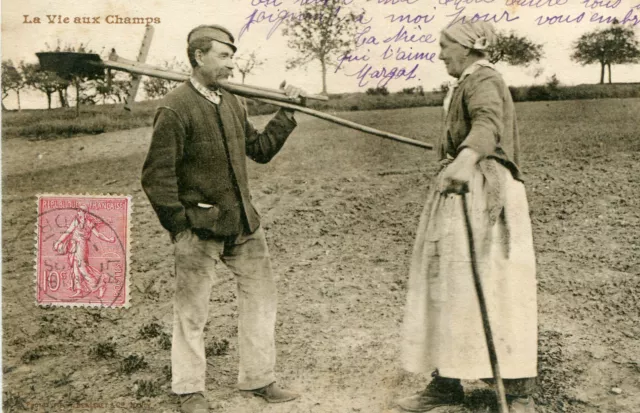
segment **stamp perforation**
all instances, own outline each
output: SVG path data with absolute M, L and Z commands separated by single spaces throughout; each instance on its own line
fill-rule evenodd
M 130 304 L 131 272 L 130 268 L 131 256 L 130 248 L 132 227 L 131 218 L 133 210 L 133 199 L 132 195 L 116 194 L 96 194 L 42 193 L 36 195 L 37 218 L 35 224 L 34 244 L 36 252 L 34 262 L 34 282 L 36 305 L 47 307 L 51 306 L 64 307 L 128 308 Z M 66 297 L 61 293 L 47 299 L 42 299 L 41 278 L 43 272 L 42 257 L 60 257 L 66 255 L 69 267 L 69 275 L 76 296 Z M 102 295 L 96 300 L 96 293 L 106 295 L 115 276 L 103 273 L 102 260 L 100 270 L 93 267 L 90 263 L 89 256 L 94 260 L 108 258 L 100 255 L 91 255 L 92 250 L 97 251 L 96 241 L 89 242 L 95 236 L 103 242 L 112 243 L 119 247 L 123 252 L 119 260 L 110 260 L 115 265 L 120 264 L 122 281 L 118 291 L 112 291 L 113 300 L 102 301 Z M 56 241 L 51 241 L 54 234 L 46 240 L 54 243 L 53 250 L 57 246 L 59 250 L 47 255 L 41 253 L 46 249 L 41 234 L 43 226 L 42 217 L 51 211 L 65 211 L 55 216 L 56 220 L 64 215 L 67 229 Z M 117 204 L 124 206 L 118 214 L 103 212 L 99 215 L 91 211 L 87 205 L 102 207 L 115 212 Z M 60 202 L 61 208 L 42 208 L 45 200 L 67 201 Z M 90 289 L 82 294 L 77 294 L 81 285 L 85 286 L 100 283 L 100 288 Z M 106 226 L 113 234 L 113 238 L 101 233 L 96 229 L 101 226 Z M 62 282 L 61 278 L 67 277 L 67 272 L 62 276 L 56 272 L 56 293 L 60 288 Z M 72 224 L 68 225 L 69 214 L 75 214 Z M 106 221 L 121 220 L 113 225 Z

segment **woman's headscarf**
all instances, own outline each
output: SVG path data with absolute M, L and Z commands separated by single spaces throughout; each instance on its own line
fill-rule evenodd
M 495 27 L 489 22 L 480 21 L 476 22 L 458 22 L 449 27 L 445 28 L 442 33 L 454 41 L 467 48 L 482 51 L 486 50 L 489 46 L 495 42 L 496 38 Z

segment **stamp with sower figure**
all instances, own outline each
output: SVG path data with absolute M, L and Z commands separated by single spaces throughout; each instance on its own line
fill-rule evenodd
M 77 195 L 39 195 L 36 234 L 36 303 L 40 305 L 116 307 L 127 307 L 129 300 L 129 252 L 131 196 Z

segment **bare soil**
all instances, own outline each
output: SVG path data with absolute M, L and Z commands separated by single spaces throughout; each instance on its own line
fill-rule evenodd
M 15 139 L 3 142 L 3 275 L 2 282 L 4 411 L 53 412 L 177 412 L 177 398 L 170 393 L 168 338 L 171 332 L 173 267 L 172 247 L 168 235 L 160 226 L 139 184 L 140 172 L 150 137 L 150 128 L 45 142 L 31 142 Z M 214 412 L 309 412 L 394 412 L 393 400 L 422 389 L 427 378 L 404 373 L 399 365 L 399 338 L 409 260 L 417 221 L 436 162 L 434 153 L 339 128 L 301 115 L 298 127 L 282 151 L 269 165 L 250 165 L 253 195 L 266 229 L 275 272 L 279 275 L 279 313 L 277 333 L 279 382 L 304 394 L 298 402 L 267 406 L 261 399 L 242 397 L 236 389 L 237 359 L 235 284 L 230 272 L 212 293 L 207 333 L 208 359 L 208 399 Z M 640 141 L 637 131 L 638 99 L 615 100 L 518 104 L 527 186 L 532 215 L 539 278 L 539 412 L 640 412 Z M 80 193 L 132 194 L 134 199 L 131 253 L 131 307 L 127 309 L 44 308 L 35 305 L 34 280 L 36 193 Z M 440 112 L 436 107 L 401 110 L 351 113 L 344 115 L 357 122 L 434 142 L 441 132 Z M 491 403 L 491 392 L 479 382 L 466 383 L 466 407 L 442 408 L 433 412 L 487 412 Z M 262 126 L 268 118 L 260 117 L 255 123 Z

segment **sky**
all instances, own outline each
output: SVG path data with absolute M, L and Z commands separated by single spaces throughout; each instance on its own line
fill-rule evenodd
M 358 25 L 359 45 L 338 71 L 330 69 L 328 87 L 330 93 L 358 92 L 384 84 L 391 92 L 418 85 L 429 91 L 452 79 L 447 75 L 443 64 L 437 59 L 439 31 L 460 16 L 478 14 L 493 20 L 498 30 L 514 31 L 544 45 L 545 58 L 539 63 L 527 68 L 515 68 L 499 63 L 498 68 L 510 85 L 526 85 L 546 82 L 554 73 L 563 85 L 599 82 L 599 65 L 582 66 L 570 60 L 572 46 L 581 34 L 607 25 L 596 21 L 608 17 L 627 18 L 629 27 L 636 23 L 636 36 L 640 37 L 640 0 L 343 0 L 342 13 L 350 10 L 363 16 Z M 155 65 L 176 58 L 186 62 L 186 36 L 190 29 L 200 24 L 222 24 L 235 34 L 240 54 L 256 51 L 259 57 L 266 61 L 259 71 L 247 77 L 246 82 L 258 86 L 277 88 L 283 80 L 314 93 L 321 91 L 320 66 L 314 62 L 305 69 L 285 70 L 286 60 L 295 56 L 277 26 L 279 16 L 296 14 L 305 2 L 324 0 L 191 0 L 183 1 L 151 0 L 91 0 L 58 2 L 42 0 L 3 0 L 2 5 L 2 60 L 37 62 L 35 52 L 46 50 L 45 44 L 55 45 L 57 41 L 77 45 L 83 42 L 96 51 L 115 49 L 121 57 L 136 59 L 145 29 L 144 24 L 113 23 L 115 16 L 155 18 L 155 32 L 147 62 Z M 640 82 L 640 65 L 619 65 L 613 67 L 613 82 Z M 31 92 L 22 97 L 22 108 L 46 108 L 45 94 Z M 96 17 L 97 23 L 74 24 L 73 17 Z M 8 108 L 17 107 L 14 95 L 4 100 Z M 418 24 L 398 21 L 398 17 L 407 14 Z M 58 17 L 70 17 L 70 23 L 59 23 Z M 396 36 L 403 27 L 406 32 L 404 36 Z M 419 52 L 421 59 L 411 60 Z

